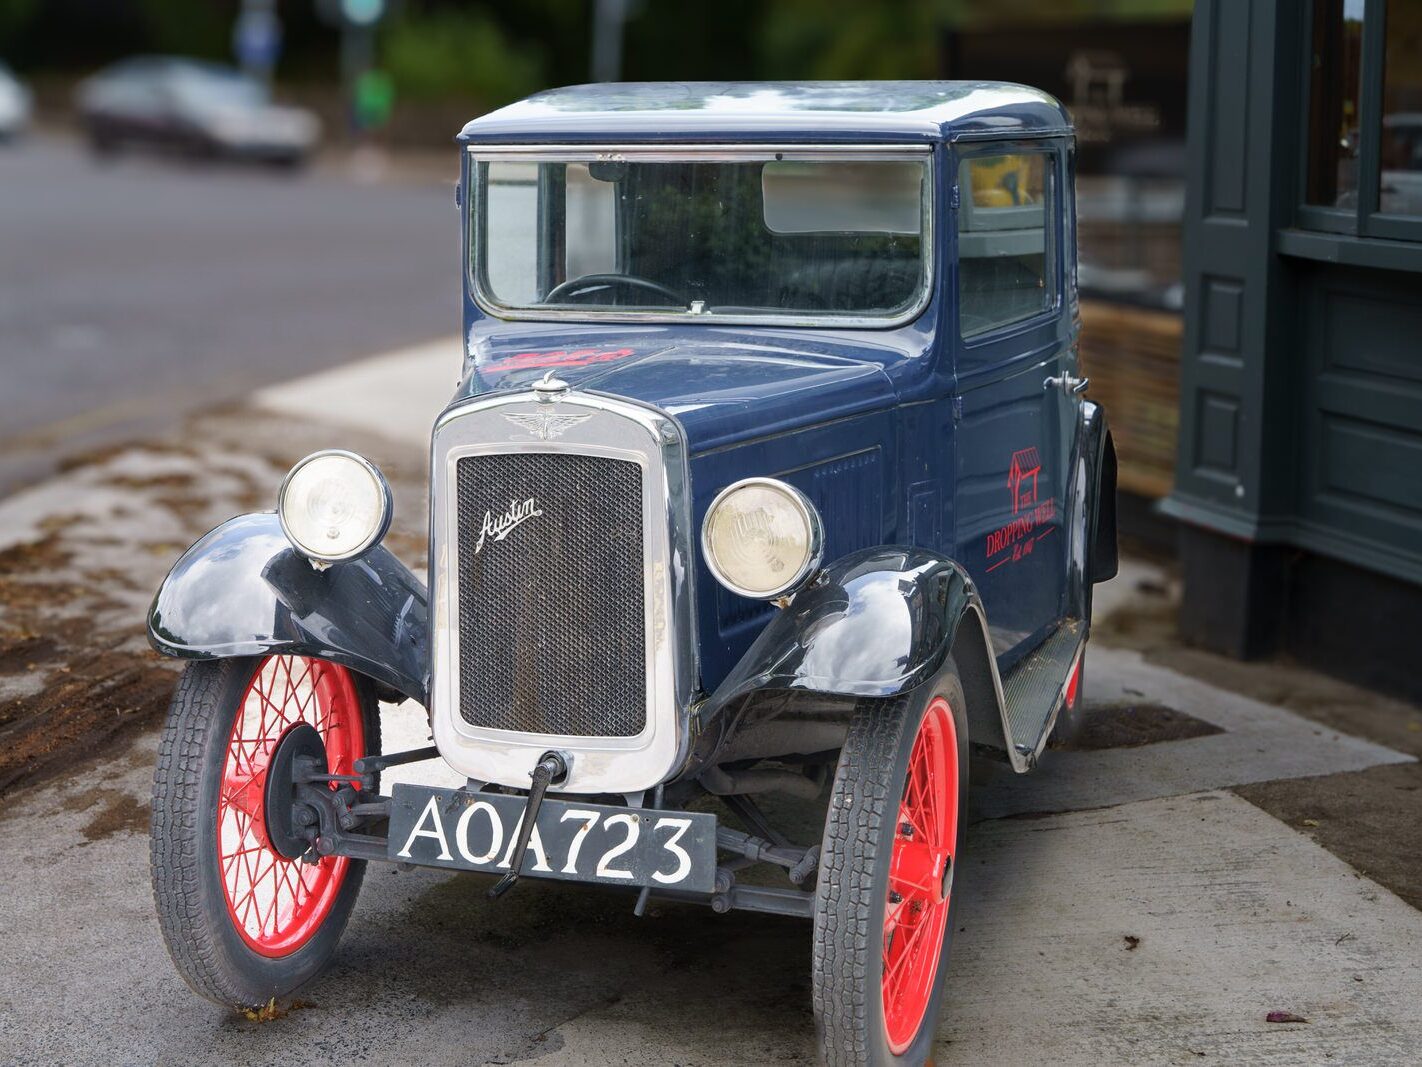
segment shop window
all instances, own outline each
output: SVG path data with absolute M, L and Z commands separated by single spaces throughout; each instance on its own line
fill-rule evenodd
M 1422 3 L 1394 1 L 1387 6 L 1383 80 L 1378 195 L 1378 210 L 1384 214 L 1422 216 Z
M 1365 6 L 1363 0 L 1315 0 L 1313 12 L 1308 143 L 1307 204 L 1329 207 L 1356 207 L 1362 89 L 1362 49 Z
M 1422 0 L 1313 0 L 1308 74 L 1307 155 L 1298 224 L 1303 227 L 1386 239 L 1422 241 Z

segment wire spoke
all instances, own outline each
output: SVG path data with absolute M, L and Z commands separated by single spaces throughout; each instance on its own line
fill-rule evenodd
M 941 696 L 929 702 L 909 750 L 897 826 L 892 837 L 881 961 L 881 984 L 885 1021 L 891 1048 L 898 1054 L 908 1047 L 928 1010 L 949 911 L 949 898 L 944 884 L 955 840 L 958 812 L 957 744 L 951 706 Z
M 329 913 L 345 876 L 347 860 L 326 855 L 314 864 L 305 864 L 278 854 L 266 837 L 265 789 L 268 764 L 279 740 L 296 723 L 307 722 L 322 734 L 332 769 L 343 773 L 363 751 L 363 713 L 347 669 L 307 657 L 271 655 L 260 663 L 235 707 L 223 760 L 215 814 L 218 866 L 230 920 L 251 947 L 267 955 L 284 955 L 300 947 L 317 931 Z

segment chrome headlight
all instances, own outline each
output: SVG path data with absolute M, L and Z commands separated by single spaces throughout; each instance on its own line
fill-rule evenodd
M 748 478 L 731 485 L 718 494 L 707 511 L 702 530 L 702 548 L 707 564 L 717 580 L 734 593 L 755 599 L 774 599 L 797 589 L 819 566 L 822 555 L 823 536 L 821 520 L 813 505 L 800 491 L 782 481 L 766 478 Z
M 392 509 L 392 494 L 384 477 L 376 467 L 358 454 L 340 450 L 323 450 L 298 461 L 283 481 L 278 498 L 278 513 L 282 529 L 295 548 L 317 564 L 327 564 L 356 558 L 377 544 L 388 530 Z

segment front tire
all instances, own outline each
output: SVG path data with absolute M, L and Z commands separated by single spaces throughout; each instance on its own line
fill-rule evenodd
M 315 865 L 287 859 L 272 847 L 265 824 L 266 766 L 281 736 L 302 721 L 320 733 L 331 773 L 350 774 L 356 758 L 379 751 L 378 705 L 370 685 L 342 666 L 298 656 L 271 656 L 194 662 L 186 668 L 172 699 L 155 772 L 151 842 L 152 882 L 161 930 L 178 972 L 199 995 L 228 1006 L 253 1007 L 290 992 L 317 975 L 330 960 L 358 893 L 365 863 L 341 857 L 322 857 Z
M 813 999 L 822 1060 L 830 1065 L 922 1064 L 928 1059 L 944 994 L 954 916 L 953 875 L 962 855 L 967 805 L 968 742 L 963 691 L 952 661 L 937 677 L 908 694 L 891 700 L 862 700 L 854 710 L 832 789 L 822 848 L 814 924 Z

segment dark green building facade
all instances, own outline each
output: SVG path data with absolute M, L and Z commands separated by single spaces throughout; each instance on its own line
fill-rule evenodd
M 1422 0 L 1198 0 L 1192 27 L 1184 252 L 1185 312 L 1181 370 L 1180 442 L 1175 486 L 1163 509 L 1180 521 L 1185 594 L 1181 622 L 1187 640 L 1243 657 L 1287 652 L 1318 667 L 1412 696 L 1422 695 L 1422 669 L 1413 650 L 1422 628 Z

